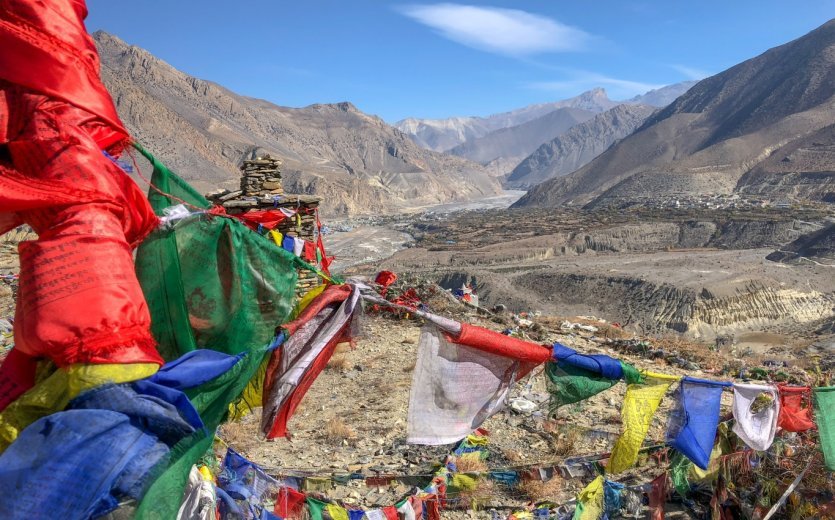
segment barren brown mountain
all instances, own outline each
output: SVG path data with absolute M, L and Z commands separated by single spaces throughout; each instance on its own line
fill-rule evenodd
M 326 198 L 322 208 L 329 213 L 360 213 L 393 211 L 416 205 L 439 203 L 492 195 L 501 191 L 498 182 L 489 176 L 483 167 L 467 160 L 422 149 L 409 138 L 377 117 L 365 114 L 349 103 L 319 104 L 303 108 L 282 107 L 263 100 L 241 96 L 214 83 L 186 75 L 145 51 L 104 32 L 96 32 L 95 37 L 102 60 L 102 76 L 114 99 L 121 117 L 133 135 L 164 162 L 201 190 L 237 186 L 240 160 L 266 151 L 284 162 L 284 187 L 287 192 L 316 194 Z
M 507 187 L 525 189 L 550 179 L 568 174 L 581 167 L 606 150 L 616 141 L 629 135 L 643 123 L 656 109 L 648 105 L 634 104 L 621 104 L 588 120 L 571 128 L 566 132 L 541 145 L 531 154 L 517 165 L 507 177 L 505 183 Z
M 795 197 L 801 199 L 828 200 L 835 196 L 835 167 L 831 126 L 835 116 L 835 24 L 835 19 L 798 39 L 773 49 L 702 81 L 667 107 L 650 117 L 642 127 L 579 170 L 565 177 L 551 180 L 537 186 L 518 202 L 518 206 L 549 206 L 566 203 L 599 205 L 701 194 L 730 194 L 736 192 L 765 195 L 770 198 Z

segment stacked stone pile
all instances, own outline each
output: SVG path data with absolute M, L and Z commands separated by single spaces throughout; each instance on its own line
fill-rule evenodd
M 244 160 L 241 169 L 242 175 L 239 190 L 231 191 L 223 189 L 217 190 L 206 195 L 209 200 L 224 207 L 229 214 L 235 215 L 253 211 L 278 210 L 282 208 L 297 211 L 299 216 L 288 217 L 274 229 L 284 236 L 291 236 L 315 243 L 316 237 L 316 213 L 321 199 L 314 196 L 299 194 L 284 194 L 281 182 L 280 160 L 265 156 L 250 160 Z M 300 268 L 296 294 L 302 295 L 320 283 L 319 279 L 314 273 Z
M 279 195 L 283 194 L 283 189 L 281 183 L 280 164 L 280 160 L 271 158 L 268 154 L 262 158 L 260 157 L 253 160 L 244 160 L 241 169 L 242 173 L 241 182 L 241 190 L 244 196 L 274 195 Z

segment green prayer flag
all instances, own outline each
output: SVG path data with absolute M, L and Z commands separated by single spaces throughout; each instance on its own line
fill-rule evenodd
M 818 429 L 820 446 L 824 456 L 824 460 L 826 468 L 831 471 L 835 471 L 835 386 L 813 388 L 815 420 Z
M 688 476 L 690 469 L 693 464 L 689 459 L 680 452 L 675 452 L 675 453 L 670 462 L 670 475 L 674 486 L 679 495 L 683 497 L 687 497 L 690 491 L 690 484 L 688 480 Z
M 204 214 L 190 217 L 174 222 L 173 226 L 154 231 L 138 248 L 136 262 L 137 275 L 143 290 L 152 318 L 152 332 L 157 340 L 159 353 L 169 361 L 197 348 L 207 348 L 231 354 L 245 352 L 268 343 L 274 334 L 275 327 L 285 322 L 292 312 L 298 275 L 296 269 L 302 260 L 258 235 L 235 219 Z M 156 213 L 161 216 L 165 208 L 183 202 L 193 206 L 192 210 L 209 207 L 209 203 L 182 180 L 142 149 L 153 165 L 152 185 L 171 195 L 165 195 L 151 189 L 149 199 Z
M 308 496 L 306 498 L 306 502 L 308 507 L 309 515 L 310 520 L 325 520 L 325 515 L 323 514 L 328 504 L 327 503 L 313 498 Z
M 549 361 L 546 365 L 545 373 L 547 377 L 546 384 L 550 397 L 550 406 L 549 412 L 553 415 L 562 406 L 582 401 L 614 386 L 619 380 L 609 379 L 590 371 L 562 362 Z
M 138 506 L 135 517 L 140 520 L 176 518 L 190 469 L 211 447 L 216 429 L 227 417 L 230 403 L 238 399 L 257 372 L 265 358 L 276 327 L 286 322 L 293 308 L 297 275 L 296 266 L 302 266 L 295 256 L 253 232 L 241 223 L 231 218 L 202 215 L 188 217 L 168 228 L 154 231 L 139 248 L 136 261 L 137 273 L 152 316 L 152 331 L 159 344 L 159 351 L 167 361 L 198 348 L 206 348 L 232 354 L 242 354 L 241 359 L 226 372 L 216 378 L 185 392 L 203 421 L 205 428 L 183 439 L 173 447 L 165 463 L 154 470 L 160 472 Z M 138 148 L 154 165 L 152 184 L 170 196 L 151 191 L 148 198 L 159 216 L 166 207 L 185 201 L 195 208 L 207 208 L 210 204 L 181 179 L 142 149 Z
M 598 373 L 580 368 L 564 362 L 549 361 L 546 365 L 547 387 L 550 397 L 550 414 L 555 414 L 557 409 L 565 405 L 582 401 L 614 386 L 619 380 L 606 378 Z M 642 382 L 642 377 L 637 369 L 628 364 L 620 362 L 626 379 L 629 384 Z

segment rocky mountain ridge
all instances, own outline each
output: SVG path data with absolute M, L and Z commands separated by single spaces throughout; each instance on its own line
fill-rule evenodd
M 586 121 L 574 126 L 567 131 L 538 147 L 535 151 L 522 161 L 508 174 L 504 183 L 506 187 L 514 189 L 527 189 L 549 179 L 569 174 L 583 166 L 610 147 L 614 142 L 631 134 L 655 111 L 655 107 L 639 104 L 621 104 Z
M 775 48 L 700 82 L 665 108 L 655 113 L 634 133 L 616 144 L 581 169 L 565 177 L 550 180 L 534 188 L 517 203 L 517 207 L 574 204 L 612 205 L 629 201 L 709 194 L 726 195 L 734 193 L 763 194 L 772 200 L 783 197 L 822 201 L 835 199 L 835 134 L 831 126 L 835 117 L 835 19 L 800 38 Z
M 100 31 L 94 34 L 102 61 L 102 76 L 113 97 L 121 118 L 134 136 L 165 163 L 201 190 L 236 186 L 239 177 L 238 166 L 243 159 L 266 152 L 284 162 L 284 188 L 288 192 L 323 196 L 323 213 L 338 214 L 399 211 L 410 205 L 431 204 L 492 195 L 500 192 L 500 187 L 482 166 L 463 159 L 425 150 L 377 117 L 363 113 L 350 103 L 318 104 L 303 108 L 287 108 L 262 100 L 241 96 L 212 82 L 188 76 L 142 49 L 127 44 L 116 37 Z
M 483 117 L 453 117 L 442 119 L 431 119 L 409 118 L 396 122 L 394 126 L 411 137 L 416 142 L 425 148 L 437 151 L 449 151 L 494 132 L 531 122 L 561 108 L 572 108 L 589 111 L 596 114 L 603 112 L 621 104 L 637 104 L 648 105 L 658 108 L 666 106 L 698 82 L 686 81 L 651 90 L 645 93 L 624 101 L 612 101 L 603 88 L 595 88 L 572 98 L 555 102 L 531 105 L 507 112 Z M 541 139 L 537 138 L 540 145 L 551 138 L 546 137 Z
M 432 119 L 408 118 L 394 123 L 394 127 L 408 135 L 417 143 L 425 148 L 437 151 L 447 151 L 467 141 L 485 136 L 491 132 L 527 123 L 562 108 L 572 108 L 597 113 L 607 110 L 618 104 L 610 99 L 603 88 L 596 88 L 572 98 L 555 102 L 530 105 L 515 110 L 483 117 L 475 116 Z
M 523 124 L 497 130 L 479 138 L 471 139 L 451 149 L 447 153 L 487 165 L 499 159 L 505 164 L 515 166 L 537 148 L 540 143 L 558 137 L 577 125 L 586 121 L 595 116 L 596 112 L 570 107 L 557 109 L 543 116 Z M 499 174 L 507 173 L 499 168 Z
M 698 83 L 698 81 L 685 81 L 678 83 L 669 85 L 648 91 L 644 94 L 638 95 L 624 102 L 628 104 L 636 104 L 647 105 L 658 108 L 666 107 Z

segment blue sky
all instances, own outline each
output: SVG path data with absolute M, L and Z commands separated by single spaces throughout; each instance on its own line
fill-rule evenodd
M 289 106 L 347 101 L 390 122 L 406 117 L 440 118 L 456 115 L 486 115 L 527 105 L 570 97 L 595 86 L 605 87 L 612 99 L 625 99 L 651 88 L 710 75 L 806 33 L 835 16 L 835 0 L 579 1 L 575 0 L 495 1 L 473 3 L 391 2 L 364 0 L 240 1 L 193 0 L 88 0 L 88 31 L 103 29 L 148 50 L 186 73 L 219 83 L 234 91 Z

